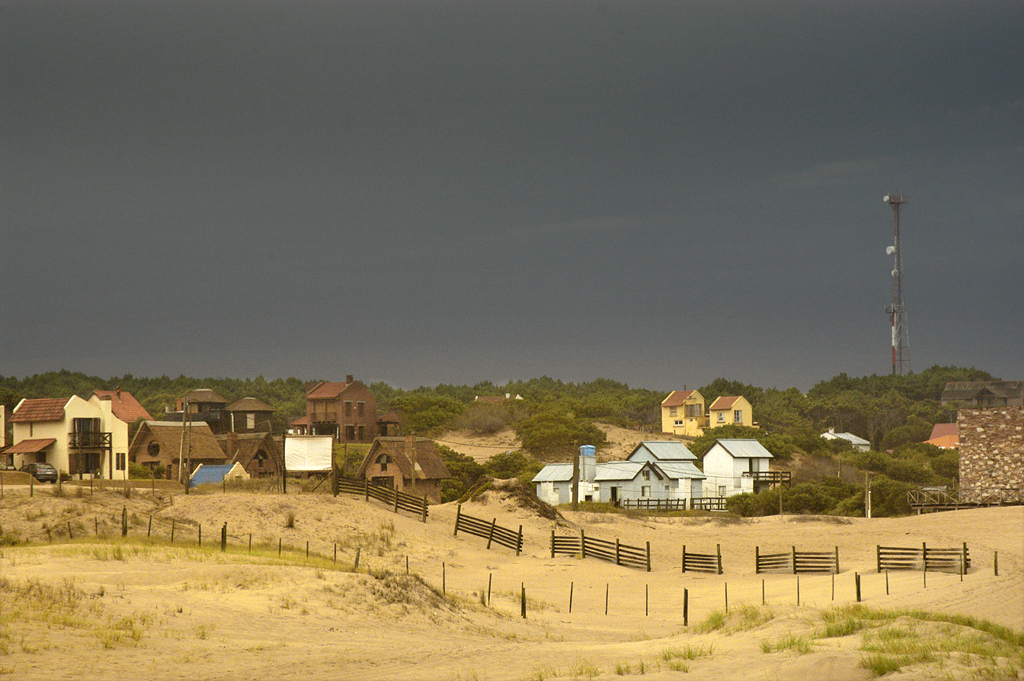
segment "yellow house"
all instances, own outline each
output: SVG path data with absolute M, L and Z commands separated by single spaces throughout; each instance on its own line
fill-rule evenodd
M 720 396 L 709 406 L 709 421 L 706 427 L 713 428 L 729 424 L 755 427 L 752 414 L 752 408 L 749 402 L 742 396 Z
M 9 418 L 12 425 L 14 445 L 6 451 L 13 456 L 13 462 L 16 467 L 32 462 L 46 462 L 52 464 L 58 471 L 81 479 L 86 478 L 127 479 L 128 424 L 114 414 L 119 402 L 99 393 L 107 391 L 96 391 L 87 402 L 78 396 L 50 399 L 22 399 Z
M 707 419 L 705 415 L 705 401 L 702 395 L 696 390 L 686 390 L 671 392 L 663 401 L 661 405 L 662 415 L 662 432 L 679 436 L 694 437 L 700 436 L 707 425 Z

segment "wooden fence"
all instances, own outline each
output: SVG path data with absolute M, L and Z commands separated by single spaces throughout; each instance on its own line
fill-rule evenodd
M 794 545 L 791 551 L 783 553 L 766 554 L 760 553 L 760 547 L 755 547 L 755 572 L 759 574 L 765 572 L 778 572 L 805 573 L 822 572 L 835 574 L 840 572 L 838 546 L 832 551 L 798 551 Z
M 556 554 L 569 555 L 578 555 L 584 558 L 592 557 L 614 563 L 621 566 L 645 569 L 651 572 L 650 551 L 650 542 L 643 548 L 622 544 L 617 538 L 614 542 L 586 536 L 582 528 L 579 536 L 557 536 L 552 530 L 551 539 L 551 554 L 553 558 Z
M 692 498 L 690 506 L 691 510 L 722 511 L 726 511 L 725 497 L 705 497 L 703 498 Z
M 682 572 L 693 571 L 714 573 L 719 575 L 723 573 L 720 544 L 716 544 L 716 554 L 687 553 L 686 545 L 683 545 L 682 552 Z
M 426 497 L 420 497 L 383 486 L 369 484 L 369 482 L 346 478 L 338 478 L 337 483 L 338 492 L 356 495 L 362 495 L 367 502 L 371 498 L 384 502 L 396 513 L 400 510 L 414 513 L 420 516 L 422 521 L 426 522 L 428 515 L 428 502 Z
M 922 570 L 927 571 L 944 570 L 967 571 L 970 567 L 970 558 L 966 541 L 961 548 L 929 548 L 923 542 L 921 548 L 911 547 L 884 547 L 876 544 L 877 571 L 890 570 Z
M 457 515 L 454 533 L 455 537 L 460 530 L 466 533 L 488 539 L 487 548 L 490 549 L 492 543 L 496 543 L 516 551 L 516 556 L 520 555 L 523 545 L 523 536 L 522 525 L 519 526 L 518 532 L 496 525 L 496 518 L 489 522 L 461 513 L 461 503 L 457 509 Z
M 687 508 L 687 499 L 654 499 L 646 498 L 644 499 L 626 499 L 621 502 L 622 507 L 628 509 L 634 509 L 660 512 L 661 511 L 676 511 L 680 510 L 685 511 Z

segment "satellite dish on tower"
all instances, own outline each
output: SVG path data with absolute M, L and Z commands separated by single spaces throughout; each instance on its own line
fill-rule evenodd
M 898 270 L 894 269 L 892 272 L 892 276 L 897 276 L 898 272 Z
M 894 254 L 896 249 L 895 246 L 888 246 L 886 249 L 886 254 L 890 255 Z
M 883 198 L 883 202 L 888 203 L 890 198 L 889 195 L 885 195 Z

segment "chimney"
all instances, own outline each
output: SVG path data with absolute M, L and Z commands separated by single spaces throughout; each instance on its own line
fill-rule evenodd
M 350 384 L 354 382 L 354 378 L 353 375 L 347 375 L 346 378 L 346 383 L 348 383 Z

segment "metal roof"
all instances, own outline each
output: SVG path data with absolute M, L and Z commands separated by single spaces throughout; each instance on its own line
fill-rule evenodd
M 643 468 L 650 464 L 646 462 L 619 461 L 599 463 L 596 467 L 595 481 L 624 480 L 631 480 L 636 477 Z
M 210 465 L 202 464 L 192 473 L 190 485 L 194 487 L 201 484 L 220 484 L 229 471 L 233 468 L 234 464 L 222 465 Z
M 671 479 L 706 479 L 706 476 L 693 464 L 689 462 L 683 462 L 670 461 L 666 462 L 659 462 L 656 466 L 660 469 Z
M 870 445 L 870 442 L 853 434 L 846 432 L 838 433 L 840 432 L 828 432 L 821 434 L 821 437 L 828 439 L 841 439 L 856 445 Z
M 569 463 L 551 463 L 544 466 L 532 480 L 532 482 L 564 482 L 572 480 L 573 464 Z
M 640 443 L 630 456 L 631 458 L 640 448 L 645 448 L 659 461 L 672 461 L 697 460 L 697 458 L 681 441 L 673 440 L 667 441 L 644 441 Z
M 755 439 L 717 439 L 715 445 L 721 445 L 733 458 L 773 458 L 772 454 L 766 449 Z

